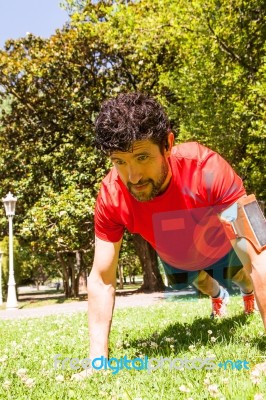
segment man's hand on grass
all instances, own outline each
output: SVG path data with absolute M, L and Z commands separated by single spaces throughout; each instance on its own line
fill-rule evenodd
M 108 370 L 98 370 L 90 368 L 88 369 L 86 369 L 78 373 L 74 374 L 71 376 L 71 380 L 76 380 L 78 381 L 83 380 L 90 377 L 95 374 L 100 373 L 104 375 L 108 374 L 111 372 Z
M 96 372 L 94 371 L 90 368 L 91 369 L 86 369 L 78 373 L 72 375 L 71 380 L 76 380 L 78 381 L 83 380 L 90 377 L 94 373 Z
M 261 363 L 257 364 L 253 367 L 252 371 L 253 370 L 254 371 L 259 371 L 260 373 L 264 373 L 266 376 L 266 362 Z

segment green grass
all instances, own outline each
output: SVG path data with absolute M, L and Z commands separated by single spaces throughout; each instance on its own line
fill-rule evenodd
M 257 363 L 263 362 L 266 346 L 262 322 L 259 315 L 243 316 L 240 297 L 231 297 L 228 317 L 220 320 L 209 320 L 210 304 L 208 298 L 191 301 L 166 301 L 154 306 L 115 310 L 110 341 L 110 357 L 121 358 L 125 356 L 129 359 L 145 356 L 158 358 L 163 357 L 186 359 L 215 357 L 215 363 L 229 359 L 234 360 L 246 360 L 249 364 L 250 370 L 232 370 L 230 366 L 225 370 L 217 367 L 213 370 L 199 369 L 171 369 L 166 361 L 164 368 L 149 372 L 145 370 L 123 370 L 116 374 L 112 374 L 111 370 L 95 374 L 83 381 L 71 381 L 72 371 L 68 362 L 65 369 L 54 369 L 54 356 L 59 353 L 61 359 L 66 357 L 84 359 L 88 354 L 87 316 L 84 312 L 66 316 L 54 316 L 32 319 L 1 321 L 0 326 L 0 399 L 26 400 L 31 399 L 98 400 L 138 400 L 217 399 L 250 400 L 256 399 L 255 395 L 266 393 L 266 377 L 262 373 L 258 376 L 252 375 L 252 367 Z

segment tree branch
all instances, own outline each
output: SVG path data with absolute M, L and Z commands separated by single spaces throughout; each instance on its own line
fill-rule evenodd
M 253 73 L 256 72 L 256 68 L 254 68 L 250 65 L 247 64 L 237 53 L 224 42 L 224 40 L 219 37 L 215 32 L 211 25 L 209 20 L 207 20 L 207 23 L 208 27 L 216 40 L 220 46 L 222 50 L 226 52 L 232 59 L 238 62 L 241 66 L 250 71 Z

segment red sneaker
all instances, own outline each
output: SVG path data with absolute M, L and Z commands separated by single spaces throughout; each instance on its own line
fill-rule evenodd
M 218 317 L 224 317 L 227 313 L 227 305 L 229 302 L 229 295 L 227 291 L 228 290 L 223 289 L 224 296 L 222 299 L 221 297 L 215 298 L 211 298 L 212 302 L 212 309 L 211 318 Z
M 256 309 L 255 304 L 255 297 L 253 293 L 251 294 L 241 296 L 243 297 L 244 309 L 245 314 L 252 314 L 255 310 Z

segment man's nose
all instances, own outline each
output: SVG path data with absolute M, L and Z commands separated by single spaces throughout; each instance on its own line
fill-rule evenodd
M 137 168 L 132 166 L 128 168 L 128 177 L 129 181 L 133 184 L 137 184 L 141 179 L 142 178 L 142 174 L 140 170 Z

